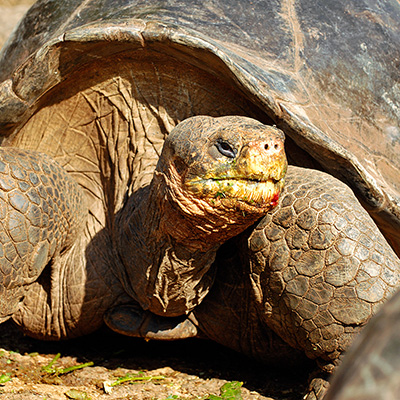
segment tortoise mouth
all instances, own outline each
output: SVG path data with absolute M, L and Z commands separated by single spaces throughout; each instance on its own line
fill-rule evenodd
M 234 202 L 237 206 L 243 205 L 253 207 L 257 209 L 270 209 L 276 206 L 281 192 L 284 186 L 284 178 L 279 179 L 262 177 L 258 178 L 234 178 L 230 177 L 216 178 L 211 178 L 191 180 L 187 184 L 190 190 L 198 197 L 209 200 L 212 205 L 216 205 L 217 201 L 229 200 Z

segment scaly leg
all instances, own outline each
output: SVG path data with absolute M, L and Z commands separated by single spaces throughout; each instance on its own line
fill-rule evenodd
M 78 232 L 82 229 L 86 216 L 83 195 L 79 187 L 56 162 L 46 155 L 14 148 L 6 147 L 0 149 L 0 322 L 7 320 L 17 311 L 28 289 L 39 277 L 47 264 L 57 255 L 68 250 L 73 244 Z
M 216 282 L 206 299 L 195 311 L 200 329 L 210 338 L 237 350 L 266 361 L 272 361 L 279 356 L 292 358 L 291 353 L 276 345 L 275 334 L 288 345 L 303 352 L 310 358 L 317 359 L 324 371 L 331 372 L 356 335 L 380 306 L 399 287 L 400 267 L 398 259 L 370 217 L 347 186 L 327 174 L 306 169 L 291 167 L 288 171 L 285 191 L 277 208 L 267 215 L 234 246 L 224 245 L 225 252 L 231 252 L 231 261 L 229 266 L 229 253 L 221 258 Z M 321 398 L 327 386 L 321 387 L 321 380 L 315 380 L 309 398 Z

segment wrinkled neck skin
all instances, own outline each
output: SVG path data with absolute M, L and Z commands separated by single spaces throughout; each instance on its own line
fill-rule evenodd
M 128 294 L 140 303 L 141 307 L 159 315 L 170 316 L 182 315 L 189 312 L 200 303 L 211 287 L 214 277 L 214 271 L 210 268 L 215 258 L 218 249 L 222 243 L 241 232 L 254 222 L 261 215 L 247 215 L 241 211 L 234 211 L 229 204 L 227 208 L 212 208 L 207 202 L 195 198 L 181 190 L 180 176 L 170 167 L 166 173 L 156 171 L 150 185 L 140 199 L 133 197 L 129 200 L 119 219 L 120 232 L 117 244 L 125 275 L 122 282 Z M 227 199 L 215 199 L 221 203 Z

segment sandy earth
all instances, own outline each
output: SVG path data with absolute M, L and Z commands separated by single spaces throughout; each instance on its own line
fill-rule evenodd
M 80 400 L 97 399 L 205 399 L 211 394 L 219 395 L 221 386 L 227 382 L 236 381 L 244 382 L 241 391 L 243 399 L 270 399 L 281 400 L 301 399 L 311 367 L 307 366 L 300 371 L 291 371 L 265 367 L 213 343 L 197 340 L 191 340 L 169 343 L 147 342 L 119 336 L 107 330 L 99 332 L 89 337 L 67 342 L 41 342 L 25 337 L 9 322 L 0 326 L 0 399 L 25 400 L 33 399 L 54 400 L 71 398 Z M 0 0 L 0 48 L 14 27 L 33 1 L 27 0 Z M 91 362 L 94 366 L 88 366 L 63 375 L 44 371 L 43 367 L 51 363 L 58 352 L 62 355 L 51 368 L 59 369 Z M 136 380 L 112 386 L 113 382 L 128 375 Z
M 211 342 L 200 340 L 189 340 L 177 342 L 151 342 L 120 336 L 106 329 L 86 337 L 65 342 L 44 342 L 31 339 L 19 332 L 10 322 L 0 325 L 0 383 L 0 396 L 1 400 L 25 400 L 34 399 L 58 400 L 71 398 L 81 400 L 95 399 L 108 400 L 126 399 L 149 400 L 186 399 L 206 399 L 211 394 L 220 395 L 220 389 L 225 383 L 235 381 L 243 382 L 241 393 L 243 400 L 289 400 L 302 399 L 311 365 L 294 373 L 284 369 L 268 368 Z M 48 372 L 43 368 L 49 365 L 58 353 L 62 354 L 51 367 L 56 370 L 89 363 L 93 365 L 63 374 Z M 118 379 L 128 375 L 136 380 L 112 386 Z
M 22 17 L 27 10 L 34 1 L 30 0 L 0 0 L 0 48 L 1 48 L 9 35 L 18 22 Z

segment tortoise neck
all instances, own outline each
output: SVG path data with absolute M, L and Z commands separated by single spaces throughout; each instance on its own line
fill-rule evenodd
M 147 309 L 159 315 L 172 316 L 181 315 L 189 312 L 200 303 L 211 287 L 215 275 L 210 269 L 220 244 L 200 238 L 197 225 L 191 220 L 185 217 L 176 205 L 170 203 L 165 182 L 156 175 L 151 184 L 129 200 L 124 208 L 119 221 L 120 231 L 117 244 L 126 275 L 121 280 L 128 294 L 138 301 L 143 309 Z
M 139 302 L 142 307 L 160 315 L 173 316 L 187 313 L 197 306 L 208 292 L 213 282 L 213 272 L 211 266 L 221 244 L 243 231 L 262 215 L 244 213 L 234 207 L 217 206 L 197 197 L 186 190 L 182 178 L 183 173 L 177 173 L 173 163 L 159 163 L 149 186 L 133 196 L 124 208 L 119 224 L 121 231 L 118 242 L 120 256 L 123 262 L 127 277 L 122 279 L 122 283 L 129 282 L 128 293 Z

